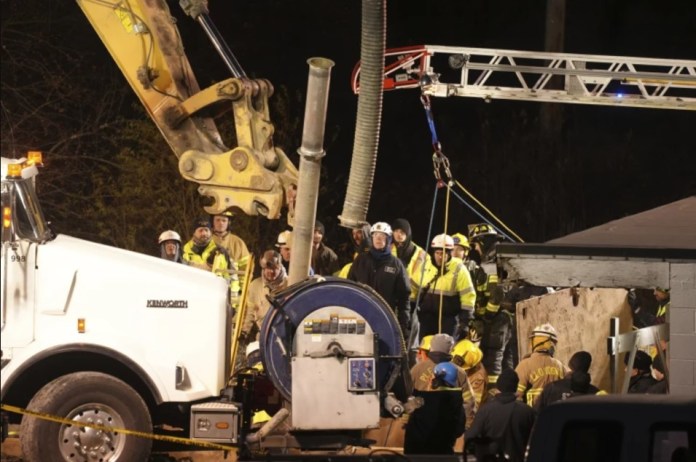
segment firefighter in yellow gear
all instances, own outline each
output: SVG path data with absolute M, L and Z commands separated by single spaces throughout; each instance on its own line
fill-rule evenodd
M 225 249 L 216 244 L 211 235 L 211 231 L 210 220 L 203 218 L 195 221 L 192 239 L 183 246 L 182 253 L 182 259 L 187 265 L 209 271 L 221 277 L 228 281 L 232 298 L 235 299 L 240 290 L 240 286 L 235 263 L 229 256 Z
M 234 215 L 230 212 L 224 212 L 220 214 L 211 216 L 212 228 L 212 237 L 216 244 L 226 250 L 229 256 L 235 263 L 239 271 L 245 271 L 248 265 L 250 257 L 250 253 L 246 244 L 240 237 L 231 232 L 231 220 Z
M 253 280 L 249 285 L 247 293 L 246 308 L 245 317 L 243 321 L 242 328 L 243 335 L 247 339 L 258 339 L 262 323 L 270 308 L 271 304 L 267 297 L 272 293 L 281 290 L 287 287 L 288 277 L 282 262 L 282 258 L 278 252 L 274 250 L 267 250 L 262 256 L 260 260 L 261 276 Z
M 469 272 L 464 265 L 461 259 L 451 257 L 451 252 L 454 244 L 451 236 L 444 234 L 436 235 L 431 244 L 432 257 L 433 265 L 427 270 L 424 280 L 424 285 L 419 303 L 418 317 L 420 325 L 420 339 L 424 336 L 439 333 L 447 333 L 459 340 L 467 336 L 469 329 L 469 323 L 472 319 L 476 300 L 476 295 Z
M 483 353 L 470 339 L 465 339 L 457 342 L 452 351 L 452 362 L 466 371 L 472 389 L 472 393 L 478 408 L 485 399 L 488 385 L 488 377 L 485 368 L 482 363 Z M 467 413 L 467 421 L 470 417 Z
M 452 362 L 466 373 L 468 379 L 467 386 L 462 388 L 462 395 L 466 413 L 466 429 L 470 427 L 481 403 L 487 386 L 487 378 L 485 374 L 485 369 L 481 364 L 481 359 L 483 355 L 479 348 L 468 339 L 458 341 L 452 350 Z
M 564 378 L 569 371 L 561 362 L 553 357 L 558 338 L 555 328 L 550 323 L 545 323 L 534 328 L 530 336 L 532 351 L 531 355 L 520 362 L 515 370 L 519 378 L 518 391 L 528 405 L 533 407 L 539 398 L 545 385 Z

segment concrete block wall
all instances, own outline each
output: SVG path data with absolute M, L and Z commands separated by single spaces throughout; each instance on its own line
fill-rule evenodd
M 696 396 L 696 263 L 670 263 L 670 308 L 668 314 L 668 320 L 670 327 L 669 355 L 670 361 L 670 393 L 675 394 Z

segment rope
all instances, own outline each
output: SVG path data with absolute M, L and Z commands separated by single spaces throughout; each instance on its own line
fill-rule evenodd
M 483 215 L 479 212 L 462 197 L 454 191 L 451 193 L 456 197 L 473 212 L 480 218 L 485 222 L 490 224 L 488 219 Z M 512 242 L 513 240 L 511 237 L 502 231 L 498 227 L 491 225 L 504 237 Z
M 509 227 L 484 205 L 458 181 L 454 179 L 454 183 L 465 193 L 472 199 L 492 217 L 498 223 L 506 230 L 516 238 L 517 238 L 518 242 L 525 242 L 522 238 L 509 228 Z
M 429 95 L 421 93 L 420 100 L 424 109 L 429 129 L 431 133 L 431 143 L 434 151 L 432 158 L 434 175 L 437 181 L 438 187 L 448 186 L 448 199 L 449 201 L 450 185 L 455 184 L 492 218 L 503 228 L 511 234 L 509 235 L 504 233 L 488 219 L 478 212 L 463 199 L 459 196 L 456 196 L 485 222 L 490 224 L 495 228 L 506 238 L 511 241 L 525 242 L 522 238 L 513 231 L 471 193 L 457 180 L 453 180 L 450 168 L 450 164 L 449 160 L 442 151 L 442 147 L 437 134 L 431 103 Z M 447 227 L 445 222 L 445 235 L 447 232 Z M 510 235 L 514 236 L 517 239 L 512 239 Z
M 444 234 L 447 235 L 449 213 L 450 197 L 451 188 L 449 184 L 447 186 L 447 191 L 445 207 L 444 228 Z M 441 290 L 440 292 L 438 312 L 438 333 L 442 333 L 442 315 L 443 307 L 444 291 Z M 447 262 L 445 257 L 446 251 L 443 247 L 442 263 L 440 269 L 440 282 L 444 274 L 445 267 Z M 435 290 L 435 287 L 432 288 Z
M 423 288 L 423 284 L 425 272 L 426 267 L 427 255 L 430 249 L 431 237 L 437 201 L 437 194 L 439 189 L 440 189 L 439 185 L 436 185 L 433 196 L 433 199 L 430 217 L 428 229 L 427 238 L 425 249 L 426 255 L 425 260 L 421 266 L 421 272 L 420 279 L 418 285 L 418 290 L 416 296 L 416 309 L 414 312 L 415 317 L 418 315 L 419 305 L 421 300 L 421 296 Z

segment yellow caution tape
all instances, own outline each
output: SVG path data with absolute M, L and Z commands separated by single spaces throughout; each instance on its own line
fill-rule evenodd
M 68 425 L 78 425 L 81 427 L 86 427 L 109 432 L 115 432 L 127 435 L 155 440 L 171 442 L 227 451 L 236 450 L 236 447 L 186 438 L 155 434 L 96 424 L 91 424 L 82 422 L 78 422 L 53 415 L 30 410 L 10 405 L 0 404 L 0 408 L 5 411 L 13 413 L 32 416 L 40 419 Z

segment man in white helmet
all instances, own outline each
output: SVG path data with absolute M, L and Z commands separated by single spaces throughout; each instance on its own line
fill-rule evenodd
M 158 241 L 160 249 L 160 257 L 167 260 L 183 264 L 181 252 L 181 239 L 179 234 L 172 230 L 166 230 L 160 234 Z
M 419 302 L 419 308 L 420 336 L 444 333 L 451 335 L 457 340 L 463 340 L 468 335 L 470 322 L 473 318 L 476 299 L 476 293 L 468 270 L 461 259 L 452 258 L 452 251 L 455 243 L 450 235 L 441 234 L 434 237 L 431 243 L 432 266 L 427 267 Z
M 535 327 L 530 335 L 532 354 L 520 362 L 515 370 L 519 378 L 518 393 L 526 400 L 527 404 L 533 407 L 539 399 L 545 385 L 562 379 L 570 370 L 563 365 L 560 360 L 553 358 L 558 338 L 555 328 L 548 322 Z
M 380 294 L 394 311 L 397 316 L 405 339 L 409 339 L 410 319 L 409 297 L 410 291 L 409 280 L 404 266 L 398 258 L 391 253 L 392 230 L 389 224 L 385 222 L 377 222 L 370 228 L 370 236 L 372 244 L 368 252 L 358 254 L 348 272 L 348 279 L 368 285 Z
M 289 273 L 289 267 L 291 255 L 291 246 L 292 230 L 286 230 L 279 233 L 275 246 L 280 254 L 282 258 L 282 263 L 287 273 Z

